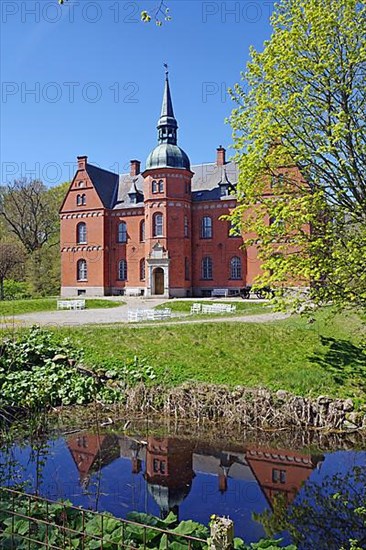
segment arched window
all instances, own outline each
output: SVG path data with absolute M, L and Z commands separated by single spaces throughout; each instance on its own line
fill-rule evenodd
M 153 236 L 155 237 L 162 236 L 163 234 L 163 215 L 160 213 L 155 213 L 153 219 Z
M 158 185 L 158 189 L 159 193 L 162 193 L 164 190 L 164 184 L 163 180 L 159 180 Z
M 117 239 L 119 243 L 126 243 L 127 241 L 127 227 L 125 222 L 121 222 L 118 226 L 118 234 Z
M 155 179 L 154 181 L 153 179 L 152 184 L 152 193 L 157 193 L 158 191 L 158 185 Z
M 76 201 L 77 205 L 77 206 L 81 206 L 82 204 L 82 199 L 81 195 L 78 194 L 77 197 Z
M 211 217 L 207 216 L 206 216 L 202 218 L 201 233 L 201 237 L 204 238 L 209 239 L 207 238 L 212 238 L 212 221 Z
M 84 193 L 81 197 L 81 203 L 83 206 L 86 205 L 86 196 Z
M 140 223 L 140 242 L 144 242 L 145 240 L 145 222 L 143 219 Z
M 184 237 L 187 238 L 189 237 L 189 225 L 188 216 L 184 216 Z
M 185 258 L 185 280 L 190 280 L 190 271 L 189 260 L 186 256 Z
M 77 263 L 77 280 L 80 281 L 87 281 L 87 263 L 85 259 L 79 259 Z
M 86 244 L 87 242 L 87 232 L 86 223 L 82 222 L 80 222 L 77 226 L 77 244 Z
M 127 279 L 127 261 L 124 259 L 123 259 L 119 262 L 118 267 L 118 279 L 122 281 L 126 281 Z
M 230 262 L 230 278 L 233 280 L 240 280 L 242 277 L 242 268 L 241 259 L 238 257 L 233 257 Z
M 203 258 L 202 263 L 202 279 L 209 280 L 213 278 L 213 269 L 212 258 L 207 256 Z
M 146 273 L 145 266 L 145 258 L 144 258 L 140 260 L 140 280 L 145 280 Z

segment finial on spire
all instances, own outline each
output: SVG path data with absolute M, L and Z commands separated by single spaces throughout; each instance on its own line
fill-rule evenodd
M 168 78 L 169 72 L 168 64 L 167 63 L 163 63 L 163 65 L 165 69 L 166 80 Z

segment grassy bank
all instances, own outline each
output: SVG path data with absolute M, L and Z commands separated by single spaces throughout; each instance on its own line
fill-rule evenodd
M 128 357 L 137 355 L 148 360 L 155 370 L 158 381 L 174 386 L 189 380 L 222 384 L 252 386 L 265 386 L 273 390 L 284 389 L 301 395 L 312 396 L 326 394 L 336 397 L 355 397 L 366 402 L 366 355 L 362 343 L 365 337 L 365 326 L 357 315 L 331 315 L 327 312 L 319 312 L 311 325 L 305 318 L 297 317 L 274 323 L 260 324 L 231 323 L 145 327 L 105 326 L 64 327 L 58 329 L 59 336 L 70 336 L 73 341 L 85 350 L 85 362 L 90 365 L 113 365 Z
M 47 311 L 53 311 L 57 309 L 57 298 L 42 298 L 38 299 L 16 300 L 0 301 L 0 316 L 10 316 L 28 313 Z M 123 301 L 118 302 L 100 299 L 86 299 L 86 306 L 88 309 L 107 308 L 112 308 L 123 304 Z
M 270 307 L 266 303 L 260 302 L 246 302 L 237 300 L 228 302 L 224 300 L 217 301 L 189 300 L 171 300 L 156 307 L 158 309 L 170 308 L 173 313 L 182 313 L 189 314 L 191 310 L 191 306 L 196 303 L 207 304 L 205 305 L 222 304 L 236 305 L 236 310 L 235 314 L 248 315 L 266 313 L 271 311 Z

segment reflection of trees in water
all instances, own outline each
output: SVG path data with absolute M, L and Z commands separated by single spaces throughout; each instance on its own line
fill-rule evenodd
M 298 544 L 300 550 L 324 549 L 331 550 L 338 550 L 343 547 L 348 549 L 350 539 L 356 539 L 358 544 L 355 548 L 366 548 L 366 467 L 355 466 L 345 473 L 338 473 L 324 477 L 321 484 L 311 481 L 305 484 L 296 500 L 288 507 L 286 500 L 281 494 L 275 497 L 273 504 L 273 512 L 267 510 L 260 514 L 253 514 L 254 519 L 262 524 L 268 537 L 286 530 L 290 533 L 294 543 Z
M 30 481 L 22 481 L 25 468 L 16 457 L 16 448 L 24 448 L 29 446 L 30 450 L 29 464 L 34 464 L 35 468 L 35 472 L 34 485 L 32 490 L 36 495 L 40 493 L 43 480 L 43 471 L 49 452 L 48 418 L 46 413 L 38 413 L 29 416 L 25 422 L 10 422 L 8 419 L 0 423 L 0 486 L 9 487 L 15 487 L 21 490 L 25 490 L 30 489 Z
M 339 550 L 343 544 L 349 549 L 347 542 L 350 538 L 358 538 L 360 548 L 366 548 L 366 534 L 365 519 L 356 509 L 366 505 L 366 467 L 353 467 L 344 473 L 325 477 L 320 484 L 308 480 L 291 504 L 286 496 L 277 495 L 272 499 L 273 512 L 265 512 L 254 517 L 262 524 L 269 536 L 288 530 L 301 550 Z M 163 512 L 184 499 L 186 495 L 181 489 L 183 480 L 189 493 L 193 473 L 191 461 L 193 449 L 191 443 L 185 438 L 160 438 L 149 436 L 146 479 L 151 485 Z M 44 489 L 42 471 L 51 448 L 45 417 L 40 421 L 28 421 L 28 426 L 21 430 L 17 427 L 2 431 L 0 426 L 0 486 L 17 486 L 24 477 L 25 470 L 17 460 L 16 447 L 31 447 L 30 463 L 34 464 L 36 476 L 32 490 L 41 494 Z M 79 432 L 68 435 L 67 443 L 79 472 L 84 496 L 90 497 L 90 508 L 97 509 L 100 496 L 101 469 L 120 456 L 119 444 L 121 437 L 96 430 L 96 433 Z M 232 459 L 222 456 L 223 441 L 210 445 L 203 445 L 205 453 L 219 457 L 218 475 L 222 476 L 218 490 L 226 490 L 225 481 Z M 145 455 L 141 452 L 144 445 L 131 439 L 130 448 L 132 473 L 139 474 Z M 354 442 L 349 435 L 342 440 L 337 438 L 335 447 L 349 448 Z M 270 479 L 270 469 L 263 472 L 263 480 L 259 475 L 258 482 Z M 243 444 L 234 446 L 238 452 L 244 452 Z M 329 448 L 329 440 L 324 439 L 323 446 Z M 272 467 L 272 462 L 266 459 L 267 468 Z M 187 473 L 188 479 L 182 478 L 183 472 Z M 252 447 L 258 450 L 261 442 Z M 161 468 L 165 461 L 169 468 Z M 25 490 L 30 490 L 29 484 L 24 485 Z M 252 452 L 249 463 L 253 462 Z M 258 438 L 265 437 L 259 433 Z

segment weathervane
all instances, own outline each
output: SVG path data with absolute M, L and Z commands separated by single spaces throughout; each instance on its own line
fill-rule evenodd
M 166 63 L 163 64 L 163 65 L 166 70 L 165 71 L 166 76 L 168 76 L 169 72 L 168 68 L 168 64 Z

